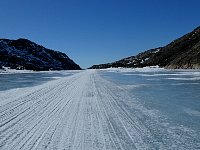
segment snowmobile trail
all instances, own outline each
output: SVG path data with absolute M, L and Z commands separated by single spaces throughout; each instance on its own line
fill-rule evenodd
M 147 125 L 154 124 L 156 129 L 159 125 L 159 132 L 162 133 L 166 130 L 162 128 L 156 117 L 156 114 L 150 115 L 147 109 L 135 100 L 121 87 L 102 78 L 96 70 L 87 70 L 71 76 L 52 81 L 41 85 L 20 90 L 13 90 L 7 91 L 3 94 L 0 94 L 0 98 L 4 102 L 0 106 L 0 150 L 43 150 L 47 149 L 52 150 L 88 150 L 92 149 L 97 150 L 105 150 L 107 149 L 114 150 L 118 149 L 123 150 L 132 150 L 136 149 L 140 150 L 151 149 L 170 149 L 170 146 L 177 147 L 180 149 L 184 149 L 184 141 L 179 141 L 183 146 L 177 145 L 177 142 L 172 138 L 176 138 L 172 132 L 166 132 L 165 137 L 160 139 L 160 141 L 156 141 L 153 134 L 152 134 Z M 141 119 L 146 117 L 146 123 L 142 122 Z

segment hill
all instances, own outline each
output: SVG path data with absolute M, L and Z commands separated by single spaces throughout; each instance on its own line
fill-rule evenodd
M 29 40 L 25 39 L 10 40 L 8 39 L 0 39 L 0 68 L 4 67 L 2 66 L 9 67 L 12 69 L 22 69 L 39 71 L 56 70 L 74 70 L 81 69 L 79 65 L 78 65 L 72 60 L 64 53 L 61 52 L 48 49 Z
M 138 55 L 122 59 L 121 60 L 110 63 L 97 65 L 93 65 L 90 69 L 99 69 L 115 67 L 135 68 L 139 67 L 154 66 L 164 67 L 170 69 L 200 69 L 200 27 L 197 28 L 191 32 L 175 40 L 166 46 L 148 50 L 138 54 Z

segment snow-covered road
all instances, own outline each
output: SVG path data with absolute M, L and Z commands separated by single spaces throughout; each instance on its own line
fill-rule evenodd
M 114 150 L 119 149 L 130 150 L 139 149 L 143 150 L 148 149 L 183 149 L 186 147 L 193 148 L 193 144 L 187 142 L 187 135 L 182 134 L 186 137 L 178 139 L 173 129 L 167 128 L 165 124 L 161 122 L 158 113 L 146 108 L 132 97 L 123 87 L 118 86 L 114 83 L 108 81 L 99 75 L 98 71 L 92 70 L 87 70 L 71 76 L 48 82 L 38 86 L 21 89 L 16 89 L 5 91 L 0 93 L 0 150 L 17 150 L 21 149 L 26 150 L 42 149 L 40 150 L 48 149 L 52 150 L 57 149 L 63 150 L 74 149 L 72 150 L 109 149 Z M 160 137 L 155 137 L 154 132 L 159 132 Z M 187 143 L 191 145 L 183 145 Z

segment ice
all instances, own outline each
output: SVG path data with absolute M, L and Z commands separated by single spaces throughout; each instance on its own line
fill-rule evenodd
M 57 149 L 62 150 L 66 149 L 75 150 L 89 149 L 98 150 L 104 149 L 115 150 L 132 150 L 136 149 L 140 150 L 159 149 L 198 149 L 200 141 L 199 116 L 199 107 L 193 108 L 199 105 L 198 101 L 200 97 L 198 94 L 198 87 L 194 87 L 191 91 L 187 89 L 187 93 L 182 91 L 176 87 L 170 87 L 174 80 L 167 80 L 170 84 L 165 83 L 165 77 L 157 76 L 162 80 L 157 83 L 141 78 L 136 80 L 135 76 L 124 76 L 123 74 L 128 72 L 139 74 L 152 73 L 158 74 L 157 71 L 166 75 L 166 71 L 159 68 L 129 69 L 119 69 L 93 70 L 85 70 L 74 73 L 73 71 L 62 72 L 65 74 L 75 73 L 69 76 L 56 79 L 36 86 L 13 89 L 0 92 L 0 149 L 5 150 L 32 150 Z M 192 102 L 188 104 L 187 95 Z M 197 94 L 193 98 L 195 90 Z M 147 78 L 152 78 L 152 76 L 147 76 Z M 172 71 L 171 74 L 177 74 Z M 192 91 L 192 95 L 188 93 Z M 175 88 L 176 90 L 169 88 Z
M 200 111 L 196 110 L 193 110 L 189 108 L 186 108 L 184 109 L 186 113 L 192 116 L 195 116 L 200 117 Z
M 200 77 L 193 77 L 189 78 L 190 77 L 186 78 L 168 78 L 166 79 L 175 80 L 181 80 L 185 81 L 190 80 L 191 81 L 200 80 Z

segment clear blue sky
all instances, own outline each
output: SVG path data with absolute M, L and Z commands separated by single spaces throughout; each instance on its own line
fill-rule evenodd
M 7 38 L 11 39 L 26 38 L 31 40 L 48 48 L 64 52 L 77 63 L 84 68 L 88 67 L 94 64 L 104 63 L 114 61 L 129 56 L 134 55 L 141 51 L 165 45 L 195 28 L 200 25 L 200 0 L 2 0 L 0 4 L 0 38 Z

